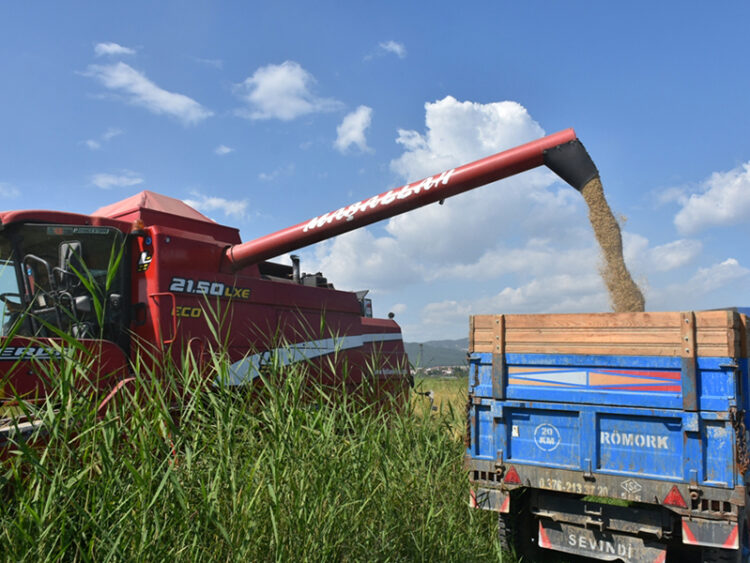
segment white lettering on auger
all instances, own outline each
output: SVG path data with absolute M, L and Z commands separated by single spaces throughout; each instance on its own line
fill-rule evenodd
M 397 200 L 403 200 L 421 192 L 429 190 L 440 185 L 447 185 L 456 170 L 452 169 L 442 173 L 436 177 L 429 177 L 415 184 L 407 184 L 399 188 L 390 190 L 384 194 L 374 196 L 368 200 L 364 200 L 311 219 L 303 228 L 304 233 L 322 226 L 343 220 L 350 221 L 359 213 L 374 209 L 381 206 L 386 206 Z
M 616 429 L 611 432 L 606 431 L 600 432 L 600 444 L 633 447 L 644 449 L 669 449 L 668 440 L 668 436 L 651 435 L 647 434 L 618 432 Z

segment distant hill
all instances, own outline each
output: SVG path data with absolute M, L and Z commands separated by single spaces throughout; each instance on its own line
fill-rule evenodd
M 405 342 L 404 345 L 410 361 L 414 366 L 427 368 L 439 366 L 461 366 L 466 365 L 466 354 L 468 347 L 468 338 L 453 340 L 442 340 L 430 341 L 422 343 L 415 343 Z

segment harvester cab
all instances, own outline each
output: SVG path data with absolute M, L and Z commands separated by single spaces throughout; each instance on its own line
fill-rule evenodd
M 379 393 L 404 393 L 410 374 L 399 325 L 392 318 L 376 319 L 366 292 L 338 291 L 321 273 L 303 274 L 296 256 L 288 266 L 267 260 L 337 235 L 544 164 L 549 166 L 577 189 L 598 172 L 571 128 L 495 155 L 386 192 L 243 244 L 236 229 L 217 223 L 178 200 L 146 191 L 87 215 L 47 211 L 16 211 L 0 213 L 0 295 L 3 331 L 0 349 L 0 400 L 44 398 L 45 386 L 38 374 L 38 363 L 51 359 L 67 337 L 97 357 L 91 365 L 105 391 L 143 362 L 142 351 L 154 367 L 169 354 L 178 363 L 187 349 L 196 358 L 206 360 L 218 344 L 228 353 L 229 368 L 221 376 L 224 385 L 244 385 L 255 381 L 271 357 L 281 365 L 306 362 L 325 384 L 377 388 Z
M 0 245 L 3 255 L 2 271 L 0 275 L 3 309 L 3 336 L 50 337 L 60 332 L 79 338 L 104 338 L 117 341 L 120 330 L 122 299 L 124 288 L 121 272 L 116 263 L 109 263 L 118 257 L 112 253 L 118 249 L 124 250 L 122 232 L 113 228 L 58 224 L 54 225 L 24 222 L 11 225 L 0 234 Z

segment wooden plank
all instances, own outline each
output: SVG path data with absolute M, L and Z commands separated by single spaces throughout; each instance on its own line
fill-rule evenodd
M 740 355 L 743 359 L 748 357 L 749 341 L 750 336 L 748 333 L 748 316 L 740 314 L 738 316 L 738 331 L 740 334 L 739 343 L 740 349 Z
M 657 313 L 606 313 L 584 314 L 558 314 L 542 315 L 538 314 L 526 315 L 506 315 L 506 325 L 508 329 L 523 328 L 572 328 L 576 327 L 589 328 L 648 327 L 677 327 L 679 322 L 679 313 L 669 312 L 659 312 Z
M 683 409 L 687 411 L 697 411 L 697 367 L 696 362 L 697 354 L 696 337 L 697 325 L 695 313 L 688 311 L 681 314 L 680 329 L 681 351 L 681 377 L 682 387 Z
M 505 353 L 630 355 L 682 356 L 684 352 L 682 329 L 683 315 L 678 312 L 657 312 L 653 313 L 617 313 L 533 315 L 505 315 Z M 691 345 L 695 353 L 700 356 L 733 357 L 741 353 L 746 357 L 750 342 L 745 317 L 741 323 L 738 313 L 728 310 L 693 312 L 695 330 Z M 496 353 L 493 326 L 495 315 L 474 315 L 471 339 L 474 352 Z
M 493 322 L 493 337 L 492 372 L 492 388 L 493 398 L 498 399 L 505 399 L 506 377 L 507 374 L 505 356 L 505 320 L 504 315 L 496 315 Z
M 492 353 L 493 341 L 493 334 L 492 330 L 494 315 L 476 315 L 472 317 L 474 326 L 474 334 L 473 351 L 476 353 Z
M 695 313 L 696 325 L 698 328 L 719 327 L 732 327 L 736 326 L 736 315 L 733 311 L 727 310 L 720 310 L 718 311 L 703 311 Z
M 506 340 L 505 329 L 505 315 L 496 315 L 492 326 L 494 346 L 494 353 L 499 354 L 503 354 L 505 349 Z
M 679 357 L 680 348 L 677 346 L 670 347 L 666 346 L 658 346 L 648 347 L 644 346 L 635 348 L 631 345 L 610 346 L 602 345 L 591 346 L 574 344 L 562 345 L 553 345 L 542 347 L 530 345 L 512 345 L 508 344 L 506 348 L 506 353 L 511 354 L 561 354 L 584 355 L 611 355 L 634 356 L 675 356 Z
M 592 344 L 596 343 L 627 344 L 637 345 L 642 344 L 679 344 L 680 334 L 676 328 L 668 331 L 655 329 L 643 330 L 627 330 L 607 329 L 593 330 L 585 329 L 562 330 L 558 329 L 533 331 L 527 330 L 514 330 L 509 328 L 506 333 L 506 338 L 509 343 L 529 343 L 536 342 L 540 344 L 573 342 Z

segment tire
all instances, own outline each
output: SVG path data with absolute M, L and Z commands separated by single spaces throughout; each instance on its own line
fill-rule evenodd
M 748 560 L 747 554 L 742 552 L 746 551 L 741 546 L 739 550 L 734 550 L 715 548 L 703 548 L 701 552 L 701 559 L 702 563 L 746 563 Z
M 513 518 L 508 514 L 499 513 L 498 518 L 498 541 L 502 551 L 514 554 L 518 551 L 518 535 L 519 537 L 518 531 L 514 526 Z
M 498 513 L 498 540 L 500 549 L 517 557 L 524 556 L 526 561 L 534 561 L 534 555 L 536 551 L 536 536 L 532 518 L 528 504 L 528 495 L 522 493 L 511 498 L 511 513 Z

